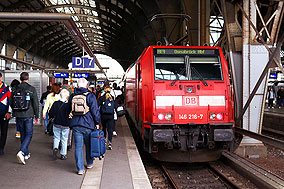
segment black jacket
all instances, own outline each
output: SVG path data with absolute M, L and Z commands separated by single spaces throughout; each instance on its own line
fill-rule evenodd
M 28 110 L 24 111 L 13 111 L 13 116 L 16 117 L 22 118 L 31 117 L 39 118 L 39 102 L 37 94 L 35 88 L 29 84 L 25 82 L 21 82 L 17 87 L 16 86 L 12 92 L 11 97 L 11 104 L 13 108 L 14 97 L 14 93 L 16 88 L 24 88 L 28 91 L 30 92 L 31 96 L 31 102 Z
M 43 103 L 43 99 L 44 101 L 46 99 L 48 94 L 52 92 L 51 91 L 47 91 L 43 93 L 40 100 L 41 105 Z
M 55 116 L 54 123 L 55 125 L 59 125 L 67 127 L 69 127 L 70 123 L 69 115 L 70 111 L 68 103 L 65 103 L 59 100 L 60 101 L 55 101 L 52 106 L 50 110 L 49 111 L 49 116 L 50 118 L 54 118 Z
M 279 89 L 277 93 L 277 98 L 284 99 L 284 90 Z

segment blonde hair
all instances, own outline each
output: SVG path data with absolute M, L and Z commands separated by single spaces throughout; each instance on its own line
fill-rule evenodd
M 109 100 L 107 99 L 112 100 L 113 100 L 113 99 L 110 93 L 111 92 L 111 88 L 109 86 L 105 88 L 104 89 L 105 94 L 106 93 L 105 97 L 106 95 L 106 100 Z

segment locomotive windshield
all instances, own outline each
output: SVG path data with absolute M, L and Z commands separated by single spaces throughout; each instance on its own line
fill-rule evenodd
M 162 54 L 157 53 L 154 58 L 155 66 L 155 80 L 223 80 L 222 75 L 222 68 L 221 63 L 218 56 L 214 54 L 216 50 L 212 50 L 212 55 L 208 54 L 197 54 L 199 53 L 191 54 L 170 54 L 172 53 L 167 54 L 167 50 L 166 53 Z M 197 50 L 193 52 L 199 52 Z M 201 50 L 203 53 L 205 52 Z M 185 51 L 180 51 L 183 52 Z

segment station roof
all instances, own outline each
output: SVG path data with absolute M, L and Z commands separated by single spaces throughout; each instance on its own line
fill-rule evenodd
M 166 0 L 162 2 L 151 0 L 0 0 L 0 12 L 28 12 L 61 13 L 70 14 L 94 53 L 104 54 L 110 56 L 118 61 L 125 69 L 138 58 L 145 47 L 156 44 L 166 32 L 167 28 L 166 24 L 154 25 L 150 22 L 153 15 L 161 13 L 180 13 L 183 6 L 183 0 L 179 1 Z M 46 58 L 50 59 L 58 65 L 66 68 L 72 57 L 77 56 L 82 56 L 82 49 L 70 31 L 60 22 L 30 22 L 0 22 L 0 39 L 6 42 L 11 43 L 17 47 Z M 284 32 L 283 22 L 281 31 Z
M 148 2 L 146 11 L 142 6 L 147 6 L 142 0 L 87 0 L 0 0 L 0 12 L 47 12 L 71 14 L 73 19 L 94 53 L 100 53 L 108 55 L 117 60 L 125 68 L 136 59 L 146 46 L 156 43 L 155 36 L 148 22 L 148 17 L 145 13 L 151 14 L 158 11 L 157 6 L 151 6 L 152 3 Z M 82 56 L 82 48 L 78 45 L 69 32 L 62 23 L 56 22 L 0 22 L 0 38 L 5 41 L 13 44 L 20 48 L 38 55 L 51 58 L 57 64 L 63 67 L 67 67 L 67 65 L 71 60 L 71 56 Z

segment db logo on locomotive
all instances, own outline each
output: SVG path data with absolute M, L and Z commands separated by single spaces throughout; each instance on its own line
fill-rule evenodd
M 184 99 L 184 105 L 198 105 L 198 97 L 189 96 L 185 96 Z

